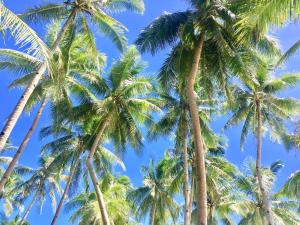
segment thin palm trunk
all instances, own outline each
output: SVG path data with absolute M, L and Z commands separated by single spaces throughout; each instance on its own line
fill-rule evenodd
M 108 214 L 105 203 L 104 198 L 99 186 L 97 176 L 93 168 L 92 162 L 94 154 L 96 150 L 101 138 L 104 131 L 107 125 L 108 121 L 106 120 L 101 126 L 99 131 L 94 141 L 92 146 L 88 157 L 86 162 L 87 166 L 89 172 L 93 183 L 97 198 L 100 210 L 103 225 L 110 225 Z
M 187 139 L 187 128 L 185 125 L 183 132 L 183 142 L 184 160 L 184 196 L 185 200 L 184 211 L 184 225 L 189 225 L 189 200 L 189 192 L 190 194 L 189 185 L 189 170 L 188 158 Z
M 79 162 L 80 156 L 80 154 L 76 159 L 72 166 L 68 179 L 65 189 L 61 198 L 59 204 L 57 208 L 54 216 L 52 220 L 51 225 L 53 225 L 55 224 L 57 220 L 65 199 L 68 194 L 72 180 L 73 177 L 77 168 Z
M 195 189 L 194 187 L 195 183 L 194 185 L 194 179 L 192 176 L 191 183 L 191 188 L 189 200 L 189 204 L 188 208 L 189 206 L 188 213 L 189 211 L 188 216 L 188 224 L 191 224 L 191 220 L 193 205 L 194 189 Z
M 203 138 L 202 138 L 200 122 L 199 117 L 199 113 L 195 95 L 194 88 L 196 77 L 199 70 L 199 65 L 205 36 L 202 32 L 196 44 L 194 51 L 193 60 L 192 64 L 191 69 L 187 77 L 187 84 L 186 88 L 187 96 L 190 112 L 192 122 L 194 138 L 195 150 L 196 160 L 197 182 L 197 225 L 207 225 L 207 204 L 206 181 L 205 154 L 203 143 Z
M 151 210 L 150 215 L 150 225 L 155 225 L 155 220 L 156 212 L 157 204 L 156 206 L 156 201 L 154 200 Z
M 19 225 L 23 225 L 25 223 L 28 216 L 38 196 L 38 192 L 37 190 L 32 200 L 25 213 L 21 220 Z
M 262 202 L 263 206 L 266 216 L 267 224 L 270 225 L 274 225 L 274 219 L 273 221 L 272 211 L 268 198 L 268 194 L 267 194 L 263 184 L 262 176 L 261 172 L 262 144 L 262 134 L 261 129 L 262 125 L 261 112 L 260 104 L 259 100 L 256 101 L 257 111 L 257 151 L 256 166 L 256 170 L 258 182 L 262 198 Z
M 36 74 L 22 95 L 18 102 L 13 111 L 8 118 L 8 119 L 1 133 L 0 134 L 0 151 L 3 149 L 10 135 L 20 116 L 30 96 L 40 80 L 42 76 L 45 72 L 47 67 L 47 63 L 45 61 L 39 68 L 36 73 Z M 56 40 L 51 48 L 50 57 L 54 54 L 57 49 L 67 30 L 69 28 L 73 21 L 76 15 L 77 11 L 78 10 L 74 9 L 63 26 L 58 35 Z
M 31 126 L 22 142 L 14 156 L 8 167 L 2 177 L 0 181 L 0 193 L 2 192 L 4 187 L 14 168 L 21 155 L 26 147 L 33 133 L 36 128 L 39 121 L 42 113 L 46 105 L 46 99 L 44 98 L 39 108 L 35 118 Z

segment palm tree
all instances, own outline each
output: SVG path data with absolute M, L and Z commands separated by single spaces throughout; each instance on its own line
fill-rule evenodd
M 245 202 L 243 206 L 247 211 L 246 215 L 243 217 L 239 223 L 239 225 L 248 225 L 252 224 L 263 225 L 268 221 L 266 217 L 265 210 L 263 205 L 263 201 L 259 185 L 257 181 L 257 175 L 255 163 L 251 160 L 248 162 L 246 162 L 246 171 L 244 176 L 239 177 L 237 181 L 239 189 L 245 193 Z M 267 188 L 270 200 L 270 205 L 275 224 L 289 225 L 298 224 L 300 221 L 300 219 L 296 211 L 299 204 L 297 201 L 294 201 L 285 197 L 279 197 L 277 193 L 271 193 L 276 177 L 278 171 L 283 165 L 279 162 L 275 162 L 268 168 L 263 168 L 262 171 L 263 180 L 265 188 Z
M 10 178 L 9 177 L 8 181 L 4 187 L 4 191 L 1 195 L 3 202 L 2 208 L 6 217 L 10 216 L 15 208 L 19 209 L 21 212 L 23 209 L 23 205 L 15 199 L 14 198 L 14 192 L 15 192 L 14 188 L 22 183 L 25 176 L 31 173 L 32 169 L 21 165 L 17 165 L 19 166 L 15 167 Z M 1 164 L 0 172 L 1 176 L 4 172 L 2 166 L 7 164 L 11 162 L 11 157 L 0 156 L 0 166 Z
M 90 21 L 113 41 L 119 49 L 123 50 L 125 46 L 126 40 L 124 33 L 125 27 L 102 10 L 117 11 L 128 9 L 138 12 L 142 12 L 144 8 L 143 2 L 138 0 L 136 1 L 130 1 L 126 0 L 122 1 L 117 0 L 101 2 L 103 1 L 95 1 L 75 0 L 73 1 L 68 1 L 61 4 L 47 4 L 33 9 L 21 16 L 23 18 L 30 21 L 43 21 L 51 19 L 64 19 L 67 14 L 67 19 L 58 33 L 56 38 L 53 42 L 48 58 L 51 58 L 56 53 L 63 38 L 68 30 L 74 30 L 75 32 L 82 31 L 87 33 L 86 40 L 92 44 L 93 35 L 87 22 Z M 47 62 L 44 60 L 37 70 L 32 80 L 27 87 L 7 121 L 0 135 L 0 150 L 2 149 L 6 142 L 33 91 L 46 71 L 47 66 Z M 16 30 L 20 27 L 19 23 L 23 23 L 20 19 L 12 24 L 5 22 L 11 18 L 5 18 L 4 22 L 4 26 L 14 26 L 17 21 L 16 28 L 10 28 Z M 2 16 L 11 16 L 1 3 L 1 9 L 4 9 L 6 14 Z M 26 43 L 30 37 L 24 38 L 20 40 Z M 96 52 L 96 46 L 94 45 L 94 52 Z M 12 19 L 16 20 L 14 16 Z
M 46 76 L 42 78 L 31 95 L 27 102 L 26 109 L 28 111 L 35 105 L 41 101 L 39 108 L 31 126 L 1 179 L 0 184 L 0 192 L 27 145 L 41 117 L 43 111 L 46 105 L 46 103 L 49 99 L 55 109 L 55 105 L 64 104 L 70 108 L 71 108 L 71 97 L 81 96 L 82 99 L 85 96 L 89 96 L 89 91 L 84 86 L 82 80 L 89 82 L 94 82 L 98 77 L 97 73 L 103 65 L 103 56 L 98 55 L 94 56 L 88 55 L 86 51 L 91 50 L 89 44 L 81 44 L 85 39 L 85 34 L 78 34 L 75 38 L 73 33 L 67 33 L 59 49 L 60 53 L 59 56 L 54 55 L 50 62 L 53 66 L 51 73 L 51 78 Z M 27 73 L 13 81 L 10 87 L 26 87 L 31 81 L 35 75 L 34 71 L 42 63 L 39 59 L 24 53 L 13 50 L 5 49 L 1 49 L 0 52 L 1 57 L 0 68 L 9 68 L 9 69 L 16 72 Z M 58 23 L 53 23 L 49 28 L 46 37 L 50 46 L 56 38 L 55 36 L 60 28 Z
M 60 182 L 65 180 L 66 177 L 62 174 L 63 171 L 60 166 L 61 159 L 60 157 L 54 158 L 49 157 L 47 158 L 45 157 L 40 159 L 41 166 L 33 171 L 32 176 L 28 179 L 20 184 L 15 186 L 14 190 L 15 194 L 15 200 L 22 202 L 32 194 L 33 194 L 32 200 L 30 202 L 27 209 L 26 209 L 21 221 L 20 224 L 21 225 L 25 222 L 34 204 L 39 201 L 41 211 L 42 207 L 46 197 L 48 194 L 52 202 L 52 207 L 56 209 L 56 193 L 61 193 Z
M 49 135 L 53 136 L 54 140 L 44 145 L 42 149 L 43 153 L 56 158 L 59 157 L 63 160 L 59 160 L 59 167 L 65 168 L 70 164 L 70 170 L 66 186 L 65 185 L 64 191 L 54 215 L 53 219 L 51 223 L 53 225 L 57 222 L 58 216 L 67 197 L 71 193 L 77 190 L 77 188 L 80 184 L 80 178 L 83 177 L 85 186 L 87 191 L 89 188 L 89 183 L 87 178 L 88 174 L 87 174 L 85 165 L 87 154 L 84 152 L 91 147 L 92 136 L 89 134 L 85 134 L 80 126 L 72 126 L 72 129 L 68 129 L 67 127 L 63 127 L 57 128 L 56 126 L 52 127 L 47 127 L 41 130 L 41 137 L 48 137 Z M 109 173 L 112 169 L 112 165 L 120 165 L 124 170 L 125 168 L 122 162 L 118 157 L 108 150 L 102 146 L 98 146 L 94 159 L 94 163 L 96 166 L 96 170 L 98 174 L 104 174 Z
M 234 15 L 227 7 L 229 1 L 210 1 L 188 1 L 194 8 L 191 10 L 163 15 L 150 24 L 139 36 L 136 42 L 142 52 L 149 51 L 154 54 L 158 50 L 168 45 L 172 45 L 177 42 L 179 42 L 173 50 L 169 57 L 171 57 L 177 54 L 177 58 L 182 62 L 176 65 L 180 68 L 183 64 L 185 69 L 180 75 L 185 77 L 185 88 L 190 114 L 192 121 L 193 132 L 197 162 L 197 188 L 198 192 L 197 197 L 197 204 L 202 210 L 198 212 L 198 220 L 199 224 L 207 224 L 206 187 L 206 182 L 203 141 L 199 117 L 199 111 L 197 107 L 197 98 L 194 91 L 197 78 L 197 74 L 201 74 L 207 81 L 211 78 L 203 71 L 210 71 L 206 68 L 212 69 L 210 73 L 218 76 L 219 80 L 228 81 L 227 76 L 227 68 L 224 61 L 236 69 L 244 70 L 245 66 L 241 66 L 241 60 L 235 60 L 235 64 L 231 61 L 236 57 L 233 42 L 232 31 L 228 25 L 233 22 Z M 168 77 L 172 78 L 173 73 L 171 72 Z M 239 62 L 239 66 L 235 66 L 237 62 Z M 221 83 L 224 89 L 224 83 Z
M 172 135 L 175 131 L 175 146 L 176 152 L 179 156 L 183 156 L 183 160 L 184 176 L 183 184 L 185 204 L 184 215 L 184 224 L 190 224 L 191 209 L 190 207 L 190 193 L 191 195 L 190 186 L 189 170 L 190 166 L 188 148 L 188 143 L 191 126 L 190 128 L 191 120 L 188 114 L 188 104 L 186 99 L 182 93 L 181 95 L 177 92 L 180 92 L 179 88 L 173 87 L 177 94 L 160 94 L 160 98 L 163 103 L 165 112 L 164 116 L 156 123 L 151 126 L 149 131 L 148 138 L 153 139 L 160 135 Z M 206 98 L 205 100 L 205 96 L 198 96 L 197 103 L 199 106 L 199 112 L 200 122 L 202 129 L 202 134 L 206 147 L 211 147 L 215 146 L 215 142 L 217 138 L 212 132 L 208 125 L 209 115 L 214 109 L 209 105 L 216 102 L 212 99 Z
M 299 101 L 292 98 L 282 98 L 275 96 L 281 91 L 289 87 L 296 85 L 296 83 L 300 81 L 300 76 L 297 74 L 286 74 L 276 78 L 270 76 L 269 73 L 272 69 L 272 66 L 268 66 L 268 62 L 266 62 L 258 68 L 256 72 L 256 78 L 258 82 L 245 84 L 245 88 L 239 87 L 235 87 L 233 91 L 236 103 L 233 110 L 233 114 L 225 126 L 226 128 L 244 121 L 241 137 L 241 147 L 243 147 L 243 143 L 251 128 L 252 128 L 257 137 L 257 155 L 256 162 L 257 176 L 265 210 L 268 221 L 268 224 L 274 224 L 272 214 L 271 207 L 268 200 L 268 195 L 263 184 L 261 172 L 262 130 L 263 126 L 267 126 L 273 138 L 282 139 L 285 141 L 289 141 L 283 124 L 284 120 L 291 119 L 291 116 L 296 115 L 298 112 Z
M 179 208 L 174 198 L 174 193 L 171 193 L 169 188 L 170 188 L 171 181 L 170 177 L 166 172 L 166 166 L 168 169 L 168 164 L 173 161 L 166 157 L 155 166 L 153 159 L 148 167 L 142 167 L 142 172 L 144 175 L 143 182 L 143 186 L 137 188 L 132 191 L 128 194 L 128 198 L 132 203 L 135 208 L 135 213 L 139 219 L 145 218 L 148 213 L 150 218 L 149 225 L 162 224 L 166 224 L 170 218 L 175 222 L 178 216 Z
M 105 133 L 109 135 L 116 145 L 117 149 L 124 149 L 127 142 L 134 148 L 137 149 L 142 146 L 142 136 L 138 126 L 143 123 L 151 120 L 150 111 L 159 109 L 154 103 L 154 98 L 150 98 L 152 86 L 148 78 L 138 77 L 144 67 L 144 63 L 141 60 L 136 48 L 132 46 L 127 50 L 119 60 L 114 63 L 109 73 L 107 81 L 103 79 L 92 87 L 100 93 L 104 93 L 104 97 L 77 107 L 77 111 L 78 116 L 75 120 L 83 120 L 85 124 L 87 131 L 95 135 L 93 143 L 90 150 L 90 153 L 87 159 L 87 165 L 96 193 L 104 225 L 110 224 L 104 201 L 103 196 L 97 184 L 97 177 L 92 165 L 92 160 L 101 139 L 105 137 Z
M 133 221 L 131 221 L 130 214 L 131 207 L 130 203 L 126 200 L 127 193 L 131 188 L 131 186 L 129 178 L 125 176 L 115 177 L 109 173 L 103 176 L 99 183 L 100 187 L 103 192 L 104 199 L 107 204 L 108 212 L 110 219 L 114 225 L 126 225 L 133 224 Z M 78 220 L 78 224 L 102 224 L 101 214 L 99 214 L 98 204 L 95 193 L 87 192 L 83 192 L 76 196 L 67 203 L 66 208 L 69 211 L 73 211 L 73 212 L 69 220 L 72 224 L 73 223 Z

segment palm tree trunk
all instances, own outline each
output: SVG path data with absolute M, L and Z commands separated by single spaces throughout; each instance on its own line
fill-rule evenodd
M 268 198 L 268 194 L 267 194 L 263 184 L 262 176 L 261 172 L 262 144 L 262 134 L 261 129 L 262 125 L 261 112 L 260 104 L 259 100 L 256 101 L 257 113 L 257 151 L 256 166 L 256 170 L 258 182 L 262 198 L 262 202 L 263 206 L 265 212 L 268 225 L 274 225 L 274 219 L 273 221 L 272 211 Z
M 80 154 L 76 159 L 72 166 L 68 179 L 64 192 L 60 200 L 59 204 L 57 208 L 54 216 L 52 220 L 51 225 L 54 225 L 56 222 L 58 218 L 58 216 L 63 205 L 65 199 L 68 194 L 70 188 L 71 182 L 78 165 L 80 157 Z
M 16 164 L 27 145 L 33 133 L 36 128 L 41 116 L 42 112 L 44 109 L 46 105 L 46 99 L 44 98 L 39 108 L 35 118 L 31 126 L 22 142 L 14 156 L 8 167 L 2 177 L 0 181 L 0 193 L 2 193 L 4 187 L 14 168 Z
M 191 184 L 191 188 L 189 200 L 189 204 L 188 208 L 189 206 L 188 213 L 189 211 L 188 218 L 188 224 L 190 225 L 191 223 L 192 210 L 193 206 L 194 189 L 195 184 L 194 183 L 194 179 L 192 176 Z
M 187 139 L 187 127 L 185 127 L 183 131 L 183 141 L 184 159 L 184 196 L 185 200 L 184 211 L 184 225 L 189 225 L 189 200 L 189 192 L 190 194 L 189 185 L 189 169 L 188 158 Z
M 192 64 L 191 69 L 187 77 L 187 84 L 186 88 L 187 96 L 190 112 L 192 122 L 194 138 L 195 150 L 196 160 L 197 182 L 197 209 L 198 207 L 197 214 L 197 225 L 207 225 L 207 203 L 206 180 L 205 155 L 199 117 L 199 113 L 195 95 L 194 88 L 196 77 L 198 72 L 202 49 L 204 41 L 205 35 L 202 33 L 199 38 L 198 42 L 196 44 L 194 51 L 193 60 Z
M 28 216 L 38 196 L 38 192 L 37 190 L 32 200 L 25 213 L 21 220 L 19 225 L 23 225 L 25 223 Z
M 47 67 L 47 63 L 45 61 L 39 68 L 36 73 L 36 74 L 22 95 L 18 102 L 13 111 L 8 118 L 4 127 L 1 133 L 0 134 L 0 152 L 3 148 L 7 141 L 22 112 L 30 96 L 40 80 L 42 76 L 45 72 Z M 77 11 L 75 8 L 70 15 L 62 28 L 59 33 L 56 40 L 53 45 L 51 49 L 50 56 L 50 58 L 55 51 L 56 51 L 59 46 L 59 45 L 67 30 L 72 23 L 76 15 Z
M 151 209 L 150 216 L 150 225 L 155 225 L 155 220 L 156 212 L 156 208 L 157 208 L 155 200 L 154 201 Z
M 92 163 L 93 157 L 101 138 L 104 131 L 108 123 L 108 120 L 106 120 L 101 126 L 99 131 L 95 139 L 91 148 L 90 153 L 88 157 L 86 162 L 87 166 L 89 172 L 93 183 L 97 198 L 99 206 L 102 219 L 103 225 L 110 225 L 110 223 L 106 207 L 103 195 L 99 187 L 98 180 L 95 172 L 93 168 Z

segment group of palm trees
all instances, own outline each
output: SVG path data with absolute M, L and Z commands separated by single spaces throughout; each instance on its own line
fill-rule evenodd
M 134 224 L 149 220 L 149 225 L 185 224 L 209 225 L 220 224 L 261 225 L 300 225 L 299 207 L 300 203 L 300 171 L 293 173 L 282 188 L 273 189 L 277 173 L 283 165 L 278 161 L 269 166 L 262 166 L 262 142 L 265 133 L 288 148 L 298 148 L 300 139 L 296 132 L 290 132 L 290 124 L 298 119 L 300 114 L 300 101 L 294 98 L 280 96 L 280 92 L 300 84 L 300 74 L 290 73 L 275 76 L 278 67 L 300 48 L 299 41 L 282 55 L 275 40 L 267 34 L 270 27 L 282 26 L 287 22 L 297 20 L 300 10 L 300 0 L 188 0 L 189 8 L 184 11 L 163 14 L 152 22 L 141 32 L 132 46 L 128 46 L 125 34 L 126 27 L 111 16 L 111 12 L 122 12 L 128 10 L 143 14 L 144 6 L 143 0 L 69 0 L 35 6 L 21 15 L 14 14 L 0 1 L 0 27 L 5 39 L 7 31 L 14 38 L 20 50 L 0 49 L 0 68 L 18 75 L 9 87 L 25 89 L 12 112 L 6 120 L 0 135 L 0 160 L 1 224 L 28 224 L 27 217 L 36 203 L 42 209 L 45 199 L 50 198 L 55 212 L 50 225 L 56 224 L 62 209 L 71 212 L 70 223 L 85 224 L 119 225 Z M 143 181 L 142 187 L 134 187 L 128 177 L 119 175 L 115 168 L 126 169 L 121 159 L 129 147 L 141 154 L 145 134 L 148 141 L 155 141 L 158 137 L 167 136 L 172 137 L 174 147 L 165 151 L 164 157 L 158 162 L 151 160 L 149 166 L 142 167 Z M 223 129 L 227 129 L 234 125 L 243 124 L 240 141 L 242 149 L 247 136 L 252 133 L 256 138 L 256 161 L 249 158 L 241 169 L 225 159 L 226 142 L 224 137 L 213 132 L 209 125 L 212 117 L 231 114 Z M 32 156 L 39 160 L 40 167 L 33 169 L 18 162 L 34 132 L 40 132 L 40 136 L 46 143 L 41 148 L 39 156 Z M 107 36 L 122 53 L 119 59 L 114 61 L 109 70 L 105 70 L 106 56 L 96 48 L 95 29 Z M 38 105 L 38 110 L 29 129 L 18 147 L 13 146 L 9 138 L 21 114 L 25 111 L 30 111 Z M 139 52 L 155 54 L 166 47 L 171 49 L 156 77 L 143 76 L 146 69 Z M 51 108 L 50 123 L 39 131 L 35 130 L 47 105 Z M 45 37 L 39 37 L 30 27 L 30 23 L 48 24 Z M 14 157 L 7 157 L 9 151 L 14 151 Z

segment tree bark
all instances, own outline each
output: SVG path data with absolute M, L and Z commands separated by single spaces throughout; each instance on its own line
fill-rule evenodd
M 89 172 L 93 183 L 97 198 L 99 206 L 102 219 L 103 225 L 110 225 L 109 217 L 108 214 L 105 203 L 104 198 L 99 186 L 97 176 L 93 168 L 92 162 L 94 154 L 96 150 L 101 138 L 104 131 L 108 123 L 108 120 L 106 120 L 101 126 L 99 131 L 94 141 L 92 146 L 88 157 L 86 162 L 87 166 Z
M 58 216 L 63 205 L 65 199 L 68 194 L 72 180 L 73 177 L 77 168 L 79 162 L 80 156 L 80 154 L 75 160 L 75 161 L 72 166 L 68 179 L 64 192 L 60 200 L 59 204 L 57 208 L 54 216 L 52 220 L 51 225 L 54 225 L 56 222 L 58 218 Z
M 184 196 L 185 200 L 184 211 L 184 225 L 189 225 L 189 213 L 190 215 L 189 208 L 189 197 L 190 192 L 189 187 L 189 167 L 188 158 L 187 139 L 187 128 L 185 125 L 183 132 L 183 144 L 184 162 Z
M 23 225 L 25 223 L 28 216 L 38 196 L 38 192 L 37 190 L 30 204 L 21 220 L 19 225 Z
M 150 215 L 151 213 L 150 218 L 150 225 L 155 225 L 155 221 L 156 211 L 157 205 L 156 207 L 156 203 L 154 200 L 151 210 L 151 211 Z
M 33 133 L 36 128 L 41 116 L 42 112 L 44 109 L 46 105 L 46 101 L 45 97 L 42 101 L 35 118 L 31 126 L 22 142 L 14 156 L 8 167 L 2 177 L 0 181 L 0 193 L 2 193 L 3 189 L 15 166 L 20 157 L 27 145 Z
M 0 151 L 3 149 L 10 135 L 20 116 L 27 102 L 33 91 L 39 82 L 42 76 L 45 72 L 47 67 L 47 63 L 45 61 L 38 69 L 36 74 L 20 98 L 18 102 L 13 111 L 8 118 L 2 131 L 0 134 Z M 56 40 L 53 45 L 50 52 L 50 57 L 54 54 L 57 49 L 67 30 L 72 23 L 76 15 L 78 9 L 74 9 L 66 21 L 59 33 Z
M 192 176 L 191 184 L 191 188 L 189 200 L 189 204 L 188 208 L 189 206 L 188 213 L 189 211 L 188 218 L 188 224 L 190 225 L 191 223 L 191 221 L 192 217 L 191 219 L 193 206 L 194 189 L 194 184 L 195 186 L 194 182 L 194 178 Z
M 261 133 L 262 124 L 261 111 L 260 104 L 259 100 L 256 100 L 257 116 L 257 149 L 256 166 L 256 170 L 258 182 L 262 198 L 262 202 L 266 217 L 267 223 L 269 225 L 274 225 L 274 222 L 272 214 L 272 210 L 269 202 L 268 195 L 268 194 L 265 189 L 263 184 L 263 180 L 261 172 L 262 151 L 262 131 Z
M 199 113 L 195 95 L 194 88 L 195 82 L 199 67 L 201 56 L 205 35 L 202 33 L 199 38 L 194 49 L 193 61 L 192 64 L 191 69 L 187 77 L 187 84 L 186 88 L 187 96 L 192 123 L 194 139 L 196 160 L 197 188 L 197 225 L 207 225 L 207 203 L 206 180 L 205 155 L 199 117 Z

